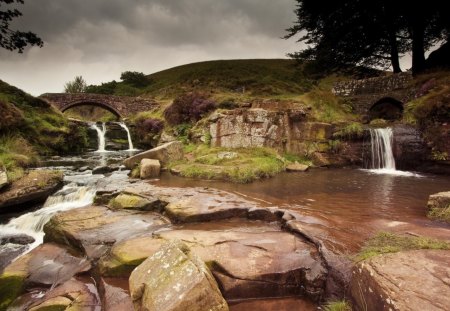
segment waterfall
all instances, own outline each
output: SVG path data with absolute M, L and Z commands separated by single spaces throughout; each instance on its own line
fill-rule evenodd
M 396 171 L 395 165 L 395 161 L 392 148 L 393 140 L 393 132 L 391 128 L 381 128 L 377 129 L 370 129 L 371 141 L 371 169 L 380 169 Z
M 390 128 L 380 128 L 376 129 L 370 129 L 371 143 L 371 158 L 369 171 L 373 173 L 380 174 L 386 174 L 404 176 L 410 176 L 421 177 L 421 175 L 409 172 L 396 170 L 396 166 L 393 151 L 393 130 Z
M 36 211 L 24 214 L 16 218 L 11 219 L 6 225 L 0 225 L 0 232 L 5 235 L 25 234 L 31 236 L 35 239 L 34 243 L 30 245 L 30 250 L 43 242 L 44 233 L 43 230 L 44 225 L 49 221 L 52 216 L 58 212 L 86 206 L 90 205 L 94 199 L 96 191 L 93 188 L 84 186 L 80 187 L 73 184 L 66 186 L 62 189 L 47 199 L 43 207 Z
M 99 128 L 96 123 L 91 124 L 91 128 L 96 130 L 97 131 L 98 139 L 98 148 L 97 152 L 104 152 L 106 151 L 105 146 L 105 140 L 106 128 L 106 124 L 104 123 L 102 123 L 102 129 Z
M 128 142 L 129 147 L 127 151 L 134 151 L 137 149 L 134 149 L 131 136 L 129 129 L 124 122 L 119 122 L 118 124 L 125 130 L 127 134 Z

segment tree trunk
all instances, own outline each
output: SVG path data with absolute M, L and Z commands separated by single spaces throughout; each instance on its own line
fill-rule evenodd
M 424 29 L 425 29 L 423 21 L 421 18 L 416 16 L 413 21 L 411 28 L 412 46 L 412 71 L 413 75 L 417 74 L 424 71 L 425 67 L 425 59 L 424 36 Z
M 393 70 L 394 73 L 398 73 L 402 72 L 400 65 L 399 58 L 398 44 L 397 41 L 396 36 L 394 32 L 390 31 L 389 35 L 390 51 L 390 55 L 391 63 Z

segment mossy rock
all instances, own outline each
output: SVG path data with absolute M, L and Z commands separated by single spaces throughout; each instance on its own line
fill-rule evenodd
M 148 198 L 140 196 L 135 194 L 126 193 L 122 193 L 115 197 L 109 202 L 109 206 L 114 209 L 125 209 L 140 210 L 147 211 L 160 210 L 166 205 L 165 203 L 156 198 Z
M 60 296 L 56 297 L 48 300 L 37 306 L 30 308 L 29 311 L 63 311 L 72 304 L 72 300 L 68 298 Z
M 24 288 L 25 279 L 27 274 L 23 272 L 6 272 L 0 276 L 0 311 L 7 310 L 8 306 L 21 294 Z

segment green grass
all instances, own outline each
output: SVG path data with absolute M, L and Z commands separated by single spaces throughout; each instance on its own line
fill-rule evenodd
M 404 236 L 386 232 L 380 232 L 374 237 L 369 239 L 356 257 L 357 261 L 369 259 L 369 258 L 383 254 L 410 250 L 431 249 L 435 249 L 446 250 L 450 249 L 450 243 L 426 237 Z
M 343 301 L 336 301 L 328 302 L 323 306 L 323 310 L 326 311 L 353 311 L 349 302 L 345 300 L 341 300 Z
M 215 148 L 210 148 L 205 145 L 200 145 L 193 147 L 193 145 L 189 145 L 185 148 L 190 151 L 190 156 L 194 159 L 181 161 L 172 164 L 171 168 L 179 171 L 181 176 L 200 179 L 212 179 L 227 180 L 238 183 L 246 183 L 263 178 L 271 177 L 284 170 L 285 164 L 275 151 L 264 148 L 241 148 L 237 149 Z M 235 152 L 237 156 L 230 159 L 222 159 L 217 156 L 222 152 Z
M 434 220 L 444 221 L 448 223 L 450 223 L 450 205 L 446 206 L 448 207 L 442 208 L 435 208 L 431 209 L 428 213 L 428 217 Z
M 351 122 L 341 129 L 333 134 L 333 136 L 337 138 L 348 139 L 361 138 L 363 135 L 364 129 L 362 124 L 357 122 Z
M 286 154 L 283 154 L 283 157 L 287 162 L 292 163 L 298 162 L 298 163 L 310 166 L 313 166 L 312 160 L 306 156 L 301 156 L 293 154 L 288 153 L 284 153 Z
M 7 171 L 8 178 L 10 181 L 14 181 L 18 179 L 24 175 L 24 171 L 23 168 L 31 166 L 36 164 L 39 158 L 37 153 L 34 147 L 25 139 L 18 135 L 6 135 L 4 136 L 0 136 L 0 166 L 4 166 Z

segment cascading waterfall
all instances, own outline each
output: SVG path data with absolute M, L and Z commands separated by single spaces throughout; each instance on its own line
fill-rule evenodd
M 91 128 L 96 130 L 97 131 L 98 139 L 98 148 L 97 152 L 104 152 L 106 151 L 105 147 L 106 143 L 105 140 L 106 128 L 106 124 L 104 123 L 102 123 L 102 129 L 99 128 L 96 123 L 92 123 L 94 124 L 91 124 Z
M 370 129 L 371 141 L 371 169 L 378 169 L 389 170 L 396 171 L 395 161 L 392 148 L 393 140 L 393 132 L 391 128 L 381 128 L 377 129 Z
M 44 236 L 43 228 L 53 215 L 59 212 L 90 205 L 93 202 L 96 192 L 93 188 L 84 186 L 80 187 L 75 184 L 71 184 L 66 186 L 55 194 L 49 197 L 42 208 L 36 211 L 24 214 L 16 218 L 11 219 L 6 225 L 0 225 L 0 232 L 5 235 L 25 234 L 31 236 L 35 239 L 34 243 L 30 245 L 29 250 L 41 244 Z
M 118 124 L 125 130 L 127 134 L 128 140 L 129 149 L 126 151 L 135 151 L 132 141 L 131 135 L 129 129 L 124 122 L 119 122 Z

